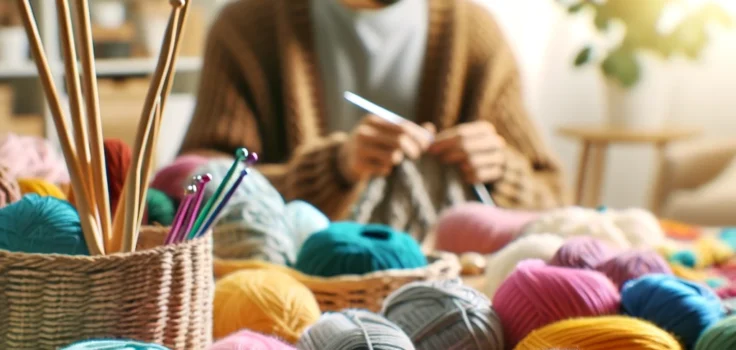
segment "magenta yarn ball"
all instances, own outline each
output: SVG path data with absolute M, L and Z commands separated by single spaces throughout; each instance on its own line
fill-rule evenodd
M 178 202 L 183 199 L 185 189 L 191 181 L 196 169 L 208 162 L 208 158 L 196 155 L 184 155 L 177 158 L 169 165 L 159 170 L 156 174 L 150 186 L 150 187 L 161 191 L 171 198 Z
M 587 317 L 617 314 L 620 306 L 620 295 L 618 290 L 606 276 L 596 271 L 552 266 L 547 265 L 541 260 L 531 259 L 520 262 L 495 293 L 492 304 L 503 324 L 507 345 L 512 348 L 532 331 L 557 321 L 578 317 Z
M 258 333 L 247 330 L 242 330 L 222 339 L 211 345 L 208 350 L 252 350 L 256 349 L 261 350 L 296 350 L 293 346 L 274 338 Z
M 574 268 L 593 269 L 603 261 L 607 260 L 615 254 L 614 249 L 604 242 L 595 238 L 583 236 L 578 236 L 567 240 L 560 248 L 553 257 L 549 264 L 555 266 Z
M 460 254 L 468 252 L 476 252 L 484 254 L 494 253 L 516 238 L 526 224 L 536 219 L 539 214 L 530 212 L 509 210 L 477 203 L 466 203 L 447 209 L 441 213 L 436 228 L 436 238 L 435 249 Z
M 626 281 L 638 278 L 647 274 L 672 274 L 671 268 L 665 259 L 655 251 L 651 250 L 631 250 L 622 252 L 599 264 L 595 269 L 606 275 L 620 289 Z

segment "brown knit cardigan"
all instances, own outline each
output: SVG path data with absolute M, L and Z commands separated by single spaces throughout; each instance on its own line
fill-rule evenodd
M 365 187 L 365 183 L 350 184 L 342 178 L 336 166 L 337 151 L 348 135 L 341 133 L 329 133 L 326 127 L 320 77 L 312 37 L 309 0 L 241 0 L 227 5 L 211 28 L 206 49 L 196 109 L 180 153 L 199 152 L 222 152 L 230 154 L 239 146 L 259 153 L 262 164 L 259 169 L 272 181 L 286 199 L 301 199 L 312 203 L 334 219 L 344 218 Z M 432 121 L 440 130 L 465 122 L 482 119 L 492 122 L 498 133 L 507 140 L 507 163 L 503 177 L 489 187 L 497 205 L 512 208 L 541 209 L 567 204 L 567 197 L 559 164 L 542 140 L 535 125 L 525 113 L 516 63 L 500 29 L 486 10 L 469 0 L 428 0 L 430 4 L 430 27 L 416 114 L 419 122 Z

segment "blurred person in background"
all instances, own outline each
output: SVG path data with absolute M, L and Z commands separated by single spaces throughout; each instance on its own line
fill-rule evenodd
M 226 6 L 210 29 L 195 112 L 180 153 L 229 154 L 241 146 L 260 154 L 259 170 L 267 176 L 286 199 L 301 199 L 312 203 L 333 219 L 343 218 L 360 196 L 369 178 L 388 175 L 403 159 L 416 159 L 427 153 L 445 164 L 457 167 L 467 184 L 486 183 L 496 204 L 507 208 L 544 209 L 566 204 L 567 195 L 559 164 L 524 109 L 518 69 L 512 52 L 496 22 L 486 9 L 470 0 L 238 0 Z M 365 113 L 342 98 L 345 91 L 351 91 L 409 120 L 398 125 Z

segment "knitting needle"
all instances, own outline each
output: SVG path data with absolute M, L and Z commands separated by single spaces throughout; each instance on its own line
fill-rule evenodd
M 186 189 L 184 198 L 178 208 L 173 221 L 172 226 L 165 240 L 166 245 L 174 243 L 177 236 L 182 227 L 184 220 L 189 208 L 191 202 L 194 196 L 197 192 L 197 186 L 194 184 L 190 184 Z
M 246 175 L 248 174 L 247 167 L 242 170 L 239 176 L 220 202 L 219 202 L 217 207 L 209 217 L 204 225 L 195 236 L 196 237 L 200 236 L 206 232 L 213 224 L 239 187 L 243 180 Z M 248 166 L 252 166 L 258 159 L 257 153 L 251 152 L 248 156 L 245 162 Z
M 85 188 L 82 181 L 83 175 L 71 138 L 65 116 L 47 59 L 29 2 L 29 0 L 18 0 L 22 21 L 26 31 L 41 83 L 45 92 L 65 160 L 70 172 L 70 176 L 73 190 L 78 193 L 84 193 Z M 77 201 L 77 207 L 86 244 L 91 255 L 99 255 L 104 253 L 104 248 L 99 238 L 96 222 L 96 217 L 91 213 L 87 198 L 82 195 Z
M 235 153 L 235 160 L 226 174 L 222 182 L 218 187 L 212 197 L 209 198 L 202 211 L 198 216 L 193 228 L 187 233 L 187 237 L 191 239 L 200 228 L 204 222 L 204 220 L 208 217 L 214 203 L 219 197 L 227 184 L 228 184 L 239 164 L 247 159 L 249 153 L 247 149 L 243 148 L 238 148 Z
M 149 181 L 149 177 L 151 170 L 152 165 L 153 167 L 153 153 L 156 147 L 159 132 L 161 124 L 162 113 L 161 102 L 162 97 L 159 97 L 159 99 L 154 110 L 155 112 L 154 119 L 152 120 L 151 131 L 146 141 L 146 147 L 144 148 L 143 161 L 139 186 L 147 188 Z M 144 215 L 146 204 L 146 200 L 145 196 L 148 195 L 142 190 L 138 199 L 140 203 L 137 223 L 141 222 Z
M 144 147 L 149 147 L 145 142 L 154 126 L 156 111 L 156 104 L 161 102 L 161 93 L 164 82 L 165 74 L 169 68 L 165 66 L 170 64 L 174 49 L 173 44 L 174 40 L 173 36 L 177 31 L 179 14 L 184 1 L 171 1 L 172 10 L 163 40 L 161 53 L 145 100 L 136 138 L 135 148 L 133 154 L 133 162 L 126 179 L 126 184 L 131 186 L 126 193 L 126 211 L 123 236 L 123 251 L 128 252 L 134 251 L 137 239 L 140 224 L 139 209 L 142 204 L 142 199 L 146 198 L 147 186 L 141 186 L 141 181 L 144 177 L 141 173 L 148 161 L 143 159 Z
M 169 70 L 166 74 L 167 78 L 164 84 L 162 98 L 161 109 L 164 110 L 167 100 L 172 88 L 175 74 L 174 74 L 173 70 L 176 66 L 177 60 L 178 59 L 181 45 L 180 44 L 182 36 L 182 32 L 187 18 L 191 1 L 185 1 L 180 12 L 179 21 L 176 34 L 175 33 L 174 48 L 174 53 L 171 62 L 169 66 Z
M 344 94 L 344 98 L 359 107 L 391 123 L 400 124 L 407 121 L 406 119 L 392 112 L 369 101 L 351 92 L 346 91 Z M 495 205 L 491 196 L 484 184 L 480 183 L 471 185 L 473 186 L 473 190 L 481 203 L 488 205 Z M 427 130 L 428 137 L 433 138 L 433 137 Z
M 94 60 L 94 55 L 90 19 L 89 0 L 78 0 L 75 7 L 78 32 L 78 37 L 81 63 L 83 72 L 83 89 L 85 96 L 87 121 L 90 134 L 91 166 L 93 173 L 93 191 L 99 211 L 101 229 L 106 251 L 109 247 L 112 237 L 111 210 L 105 162 L 103 133 L 99 103 L 99 97 Z
M 185 230 L 181 232 L 177 240 L 180 241 L 186 240 L 189 236 L 190 231 L 191 232 L 195 222 L 195 220 L 198 216 L 200 207 L 203 200 L 206 185 L 210 182 L 212 178 L 210 174 L 203 174 L 205 175 L 198 176 L 197 179 L 199 186 L 196 201 L 189 218 L 188 217 L 189 222 Z
M 95 177 L 91 170 L 91 161 L 87 129 L 85 119 L 85 112 L 82 106 L 82 96 L 79 73 L 77 67 L 77 56 L 73 37 L 70 10 L 68 0 L 56 0 L 57 12 L 57 18 L 59 23 L 61 47 L 64 61 L 65 77 L 69 98 L 72 124 L 74 131 L 74 139 L 76 143 L 77 158 L 80 163 L 81 170 L 87 175 L 82 180 L 85 186 L 85 192 L 79 194 L 87 197 L 90 211 L 96 215 L 96 220 L 99 226 L 99 216 L 94 193 L 94 188 L 91 182 L 87 180 L 89 176 Z

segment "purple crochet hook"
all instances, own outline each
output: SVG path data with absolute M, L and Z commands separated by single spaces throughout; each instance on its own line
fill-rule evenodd
M 196 177 L 196 181 L 198 185 L 198 190 L 195 203 L 192 209 L 188 218 L 189 221 L 185 230 L 183 230 L 181 234 L 177 236 L 177 241 L 182 241 L 186 240 L 187 233 L 191 230 L 198 215 L 199 209 L 203 200 L 206 184 L 212 180 L 212 176 L 208 173 Z
M 182 202 L 176 212 L 173 224 L 166 238 L 165 243 L 166 245 L 174 243 L 176 241 L 176 237 L 178 236 L 187 213 L 191 202 L 194 195 L 197 191 L 197 187 L 193 184 L 186 187 L 185 196 Z
M 212 213 L 208 218 L 205 224 L 201 229 L 196 235 L 195 238 L 205 233 L 214 223 L 224 208 L 230 200 L 239 187 L 242 182 L 244 178 L 248 173 L 247 166 L 251 166 L 258 161 L 258 155 L 254 152 L 249 153 L 245 161 L 246 165 L 247 165 L 245 169 L 241 170 L 241 172 L 236 180 Z

